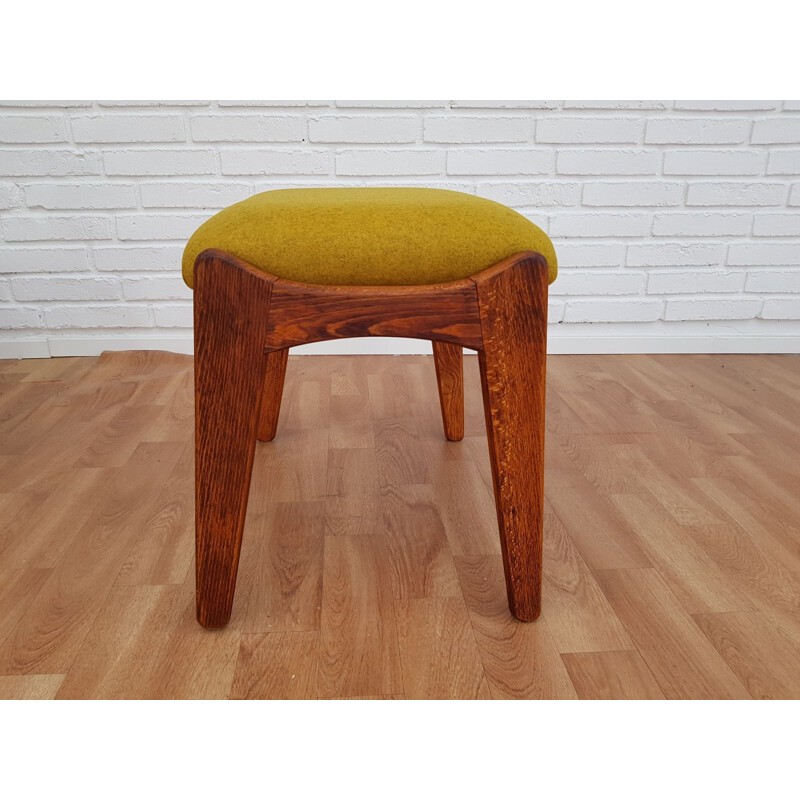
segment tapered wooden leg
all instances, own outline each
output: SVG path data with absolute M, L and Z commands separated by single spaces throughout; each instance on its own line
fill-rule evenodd
M 201 625 L 211 628 L 224 626 L 230 619 L 253 460 L 260 398 L 266 366 L 264 347 L 272 282 L 254 269 L 214 251 L 209 255 L 201 254 L 196 264 L 194 305 L 195 325 L 196 479 L 196 580 L 197 618 Z
M 547 263 L 538 255 L 520 261 L 508 269 L 487 273 L 476 282 L 483 337 L 483 351 L 478 351 L 496 503 L 510 610 L 519 620 L 532 621 L 539 616 L 541 608 L 546 334 L 547 298 Z
M 433 351 L 445 436 L 449 441 L 460 441 L 464 435 L 464 408 L 462 347 L 460 345 L 437 341 L 432 341 Z
M 267 364 L 264 379 L 257 437 L 262 442 L 272 441 L 276 435 L 286 371 L 289 348 L 267 353 Z

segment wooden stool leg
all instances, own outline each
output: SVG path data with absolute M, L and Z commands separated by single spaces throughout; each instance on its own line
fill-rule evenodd
M 494 487 L 510 610 L 519 620 L 532 621 L 538 617 L 541 609 L 546 335 L 547 297 L 547 265 L 542 257 L 523 260 L 509 269 L 476 281 L 484 344 L 479 359 Z
M 267 353 L 267 366 L 265 372 L 257 437 L 259 441 L 266 442 L 272 441 L 276 435 L 286 371 L 289 348 Z
M 460 441 L 464 435 L 464 407 L 462 346 L 440 341 L 432 341 L 433 351 L 445 436 L 449 441 Z
M 234 261 L 214 255 L 198 258 L 195 271 L 195 297 L 196 509 L 196 580 L 197 618 L 201 625 L 211 628 L 224 626 L 230 619 L 253 460 L 261 389 L 266 367 L 264 348 L 272 283 L 254 270 Z

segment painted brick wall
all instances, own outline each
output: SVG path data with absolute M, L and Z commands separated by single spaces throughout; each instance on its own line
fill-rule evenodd
M 800 340 L 800 101 L 659 102 L 543 101 L 297 102 L 0 102 L 0 356 L 95 353 L 106 347 L 161 346 L 187 350 L 191 343 L 191 295 L 179 279 L 181 245 L 196 227 L 218 209 L 257 192 L 279 187 L 341 185 L 429 185 L 474 193 L 513 206 L 551 234 L 561 260 L 561 276 L 551 290 L 551 349 L 556 351 L 629 350 L 794 350 Z

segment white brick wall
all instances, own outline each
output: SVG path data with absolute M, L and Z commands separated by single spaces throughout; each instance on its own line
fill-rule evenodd
M 736 342 L 718 346 L 717 339 L 749 338 L 755 343 L 741 348 L 791 349 L 800 339 L 800 104 L 792 101 L 355 101 L 94 102 L 52 103 L 0 102 L 0 355 L 90 352 L 132 341 L 191 347 L 191 295 L 180 279 L 180 255 L 187 236 L 217 210 L 261 190 L 292 186 L 365 185 L 438 186 L 473 193 L 513 206 L 545 229 L 554 240 L 561 260 L 561 277 L 551 290 L 551 341 L 556 349 L 670 349 L 669 342 L 694 341 L 677 349 L 736 349 Z

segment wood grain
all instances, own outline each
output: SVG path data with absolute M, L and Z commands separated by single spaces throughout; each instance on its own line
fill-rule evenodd
M 524 621 L 536 620 L 541 610 L 542 537 L 544 460 L 545 371 L 547 328 L 548 269 L 546 260 L 539 254 L 532 253 L 509 264 L 504 263 L 483 273 L 475 279 L 483 338 L 479 359 L 498 520 L 510 608 L 515 617 Z
M 691 617 L 670 592 L 665 583 L 653 569 L 635 569 L 631 570 L 603 570 L 596 573 L 600 585 L 666 697 L 670 699 L 744 699 L 749 697 L 746 689 L 695 625 Z
M 430 697 L 445 699 L 491 699 L 490 690 L 472 631 L 469 614 L 462 597 L 401 600 L 397 606 L 399 649 L 403 665 L 404 693 L 407 699 L 424 699 Z
M 0 700 L 47 700 L 54 699 L 59 688 L 65 676 L 56 674 L 38 675 L 0 676 Z
M 782 635 L 758 612 L 727 613 L 694 615 L 695 621 L 730 668 L 737 676 L 754 699 L 797 699 L 800 695 L 800 646 Z
M 463 376 L 463 359 L 461 346 L 444 342 L 434 341 L 432 345 L 440 403 L 445 435 L 449 441 L 460 441 L 464 435 L 464 399 Z
M 511 616 L 507 604 L 502 556 L 466 556 L 455 558 L 463 592 L 469 610 L 477 645 L 494 699 L 571 699 L 577 696 L 562 661 L 557 646 L 543 618 L 534 625 L 522 625 Z
M 212 628 L 226 625 L 231 614 L 254 455 L 260 398 L 266 367 L 264 348 L 272 282 L 253 267 L 216 251 L 203 251 L 196 261 L 194 305 L 195 327 L 196 476 L 195 480 L 197 617 L 201 625 Z
M 323 698 L 364 695 L 403 693 L 403 684 L 398 647 L 395 606 L 391 595 L 388 560 L 382 538 L 375 536 L 326 536 L 325 545 L 322 602 L 319 679 L 319 696 Z
M 294 631 L 243 635 L 231 692 L 231 699 L 317 699 L 317 676 L 319 645 L 319 631 Z
M 481 346 L 481 331 L 474 284 L 468 279 L 443 284 L 404 287 L 386 286 L 317 286 L 276 279 L 274 285 L 267 342 L 269 351 L 301 344 L 331 339 L 370 336 L 394 336 L 430 339 L 454 343 L 475 349 Z
M 267 353 L 265 375 L 260 408 L 257 435 L 258 440 L 266 442 L 272 441 L 276 435 L 289 352 L 288 348 Z
M 798 515 L 791 491 L 800 473 L 786 398 L 800 381 L 800 356 L 553 356 L 548 365 L 548 441 L 545 484 L 543 613 L 535 624 L 521 625 L 509 613 L 492 500 L 493 489 L 476 355 L 464 356 L 465 439 L 457 444 L 443 439 L 433 358 L 290 356 L 278 438 L 256 447 L 237 598 L 226 629 L 206 632 L 194 621 L 193 545 L 192 358 L 165 352 L 113 352 L 66 366 L 35 360 L 10 362 L 0 374 L 0 406 L 22 422 L 12 443 L 19 452 L 0 457 L 0 697 L 140 698 L 248 696 L 401 699 L 409 686 L 418 698 L 469 694 L 477 651 L 492 698 L 765 696 L 800 699 L 796 665 L 800 640 L 800 567 L 794 553 Z M 145 438 L 119 467 L 75 466 L 125 405 L 148 407 L 139 429 Z M 396 451 L 385 473 L 402 482 L 381 487 L 374 431 L 383 418 L 396 427 Z M 400 643 L 398 626 L 408 605 L 423 617 Z M 309 629 L 278 631 L 267 627 L 279 621 Z M 457 608 L 463 595 L 469 614 L 470 632 Z M 452 676 L 457 690 L 442 686 L 442 676 Z M 363 540 L 354 551 L 337 541 Z
M 634 700 L 665 699 L 664 695 L 638 652 L 632 651 L 577 653 L 564 653 L 562 657 L 580 699 L 599 700 Z

